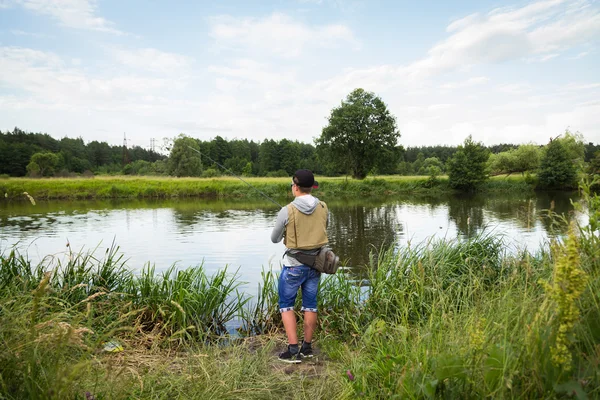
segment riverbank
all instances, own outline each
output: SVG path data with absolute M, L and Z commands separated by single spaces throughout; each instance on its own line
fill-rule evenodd
M 140 198 L 181 198 L 192 197 L 218 199 L 264 199 L 263 195 L 280 200 L 285 203 L 287 197 L 291 198 L 289 187 L 290 178 L 244 178 L 252 187 L 233 177 L 201 178 L 100 176 L 88 178 L 48 178 L 42 179 L 20 178 L 0 179 L 0 193 L 4 194 L 4 199 L 28 201 L 25 192 L 35 199 L 44 200 L 67 199 L 71 200 L 82 199 Z M 352 179 L 321 177 L 317 178 L 321 187 L 314 192 L 318 197 L 324 200 L 342 197 L 371 197 L 392 196 L 397 194 L 416 193 L 422 194 L 452 192 L 446 177 L 440 177 L 433 181 L 426 177 L 385 176 L 383 177 L 371 177 L 361 181 Z M 498 176 L 492 178 L 482 186 L 481 192 L 516 192 L 531 191 L 535 188 L 519 176 Z
M 276 289 L 277 271 L 265 271 L 258 296 L 251 298 L 238 294 L 239 277 L 225 269 L 209 277 L 201 267 L 159 274 L 149 265 L 140 274 L 132 274 L 115 247 L 99 250 L 100 254 L 71 254 L 63 264 L 50 256 L 32 269 L 27 258 L 6 250 L 0 257 L 0 389 L 4 396 L 16 398 L 83 398 L 86 391 L 97 398 L 295 398 L 410 398 L 545 398 L 575 393 L 600 396 L 600 376 L 597 366 L 600 361 L 600 263 L 598 237 L 584 229 L 570 235 L 566 243 L 532 253 L 507 254 L 502 236 L 481 236 L 465 241 L 434 241 L 403 248 L 400 252 L 390 249 L 374 254 L 362 280 L 345 272 L 323 278 L 319 300 L 320 317 L 315 345 L 320 357 L 299 367 L 279 364 L 274 357 L 283 344 Z M 123 346 L 120 352 L 103 351 L 111 340 Z

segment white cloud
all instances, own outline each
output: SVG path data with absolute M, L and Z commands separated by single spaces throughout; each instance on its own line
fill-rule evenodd
M 533 89 L 532 88 L 531 86 L 527 84 L 517 83 L 512 83 L 508 84 L 504 84 L 497 87 L 497 91 L 508 94 L 521 95 L 529 92 Z
M 490 79 L 488 77 L 480 76 L 476 77 L 470 78 L 464 81 L 458 82 L 453 82 L 447 83 L 442 85 L 441 88 L 446 89 L 454 89 L 461 88 L 470 87 L 487 83 Z
M 220 46 L 229 47 L 240 50 L 249 50 L 253 52 L 259 50 L 285 57 L 299 57 L 307 47 L 329 48 L 340 44 L 349 44 L 356 48 L 357 43 L 351 31 L 347 26 L 340 24 L 332 24 L 321 26 L 311 26 L 301 23 L 282 13 L 274 13 L 264 18 L 240 18 L 229 16 L 220 16 L 209 18 L 210 34 Z
M 57 55 L 52 53 L 17 47 L 0 47 L 0 85 L 25 91 L 41 104 L 52 103 L 63 104 L 67 108 L 75 109 L 89 107 L 108 108 L 121 106 L 133 97 L 143 93 L 159 92 L 165 89 L 175 90 L 181 86 L 177 81 L 132 75 L 120 75 L 109 77 L 94 77 L 86 75 L 82 70 L 70 66 Z
M 36 13 L 49 16 L 59 21 L 62 25 L 70 28 L 91 30 L 116 34 L 122 34 L 121 31 L 115 28 L 114 23 L 96 15 L 96 0 L 12 0 L 17 4 L 23 5 L 21 6 Z
M 473 14 L 452 23 L 447 27 L 450 36 L 430 49 L 427 57 L 410 65 L 408 69 L 411 75 L 426 76 L 470 65 L 502 62 L 524 58 L 536 54 L 542 54 L 570 48 L 579 45 L 595 41 L 600 37 L 600 13 L 596 10 L 589 10 L 587 1 L 572 1 L 552 0 L 536 2 L 520 8 L 507 8 L 494 10 L 486 15 Z
M 190 67 L 192 63 L 191 58 L 178 54 L 160 51 L 153 48 L 144 48 L 135 50 L 113 49 L 112 52 L 117 61 L 129 67 L 140 70 L 146 70 L 164 73 L 178 73 Z
M 569 59 L 574 60 L 580 59 L 589 55 L 590 54 L 592 54 L 588 51 L 584 51 L 579 53 L 575 56 L 569 58 Z
M 548 54 L 540 58 L 540 62 L 545 62 L 550 60 L 559 56 L 561 54 L 555 53 L 551 53 L 553 54 Z
M 48 38 L 51 36 L 45 35 L 47 34 L 32 32 L 28 32 L 20 30 L 11 30 L 10 33 L 16 36 L 25 36 L 37 38 Z

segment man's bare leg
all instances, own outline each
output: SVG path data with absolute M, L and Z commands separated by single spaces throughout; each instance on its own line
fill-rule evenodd
M 285 329 L 289 344 L 298 344 L 297 328 L 297 324 L 295 314 L 293 310 L 288 310 L 290 311 L 285 311 L 281 313 L 283 324 Z
M 310 311 L 304 311 L 304 341 L 309 343 L 313 342 L 312 341 L 313 334 L 316 328 L 317 322 L 317 313 Z M 294 321 L 295 323 L 295 318 Z M 287 332 L 287 327 L 286 330 Z

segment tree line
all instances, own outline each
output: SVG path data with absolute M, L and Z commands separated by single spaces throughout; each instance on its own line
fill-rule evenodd
M 11 176 L 70 176 L 87 172 L 95 174 L 118 174 L 127 173 L 126 165 L 142 161 L 150 164 L 167 159 L 167 157 L 158 153 L 138 146 L 134 146 L 123 151 L 123 146 L 110 145 L 106 142 L 92 141 L 86 144 L 82 138 L 71 138 L 65 137 L 58 140 L 45 133 L 35 133 L 27 132 L 15 127 L 12 132 L 0 132 L 0 174 Z M 165 171 L 157 171 L 159 175 Z
M 546 145 L 526 144 L 500 144 L 489 146 L 474 142 L 470 136 L 459 146 L 422 146 L 405 148 L 399 144 L 400 135 L 395 118 L 381 99 L 373 93 L 356 88 L 336 107 L 332 109 L 327 125 L 313 144 L 283 139 L 278 141 L 270 139 L 260 142 L 244 139 L 226 140 L 220 136 L 204 141 L 182 134 L 175 138 L 164 140 L 163 154 L 136 146 L 129 148 L 96 141 L 85 143 L 82 138 L 64 138 L 57 140 L 46 134 L 25 132 L 17 128 L 10 132 L 0 132 L 0 175 L 17 176 L 70 176 L 80 174 L 108 174 L 212 177 L 227 173 L 246 176 L 289 176 L 299 168 L 310 169 L 320 175 L 330 176 L 351 175 L 358 180 L 370 175 L 427 175 L 433 185 L 439 175 L 445 174 L 450 177 L 451 186 L 463 190 L 473 190 L 491 175 L 520 173 L 528 179 L 540 178 L 540 186 L 556 188 L 573 188 L 580 173 L 600 174 L 600 146 L 589 142 L 585 145 L 582 134 L 567 131 Z

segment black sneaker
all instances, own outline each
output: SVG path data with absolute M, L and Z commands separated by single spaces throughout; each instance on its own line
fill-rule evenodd
M 289 348 L 285 351 L 279 354 L 278 359 L 279 360 L 284 362 L 293 364 L 300 363 L 301 363 L 301 358 L 299 353 L 292 353 Z
M 306 345 L 304 342 L 299 352 L 301 358 L 312 358 L 313 356 L 313 351 L 311 345 Z

